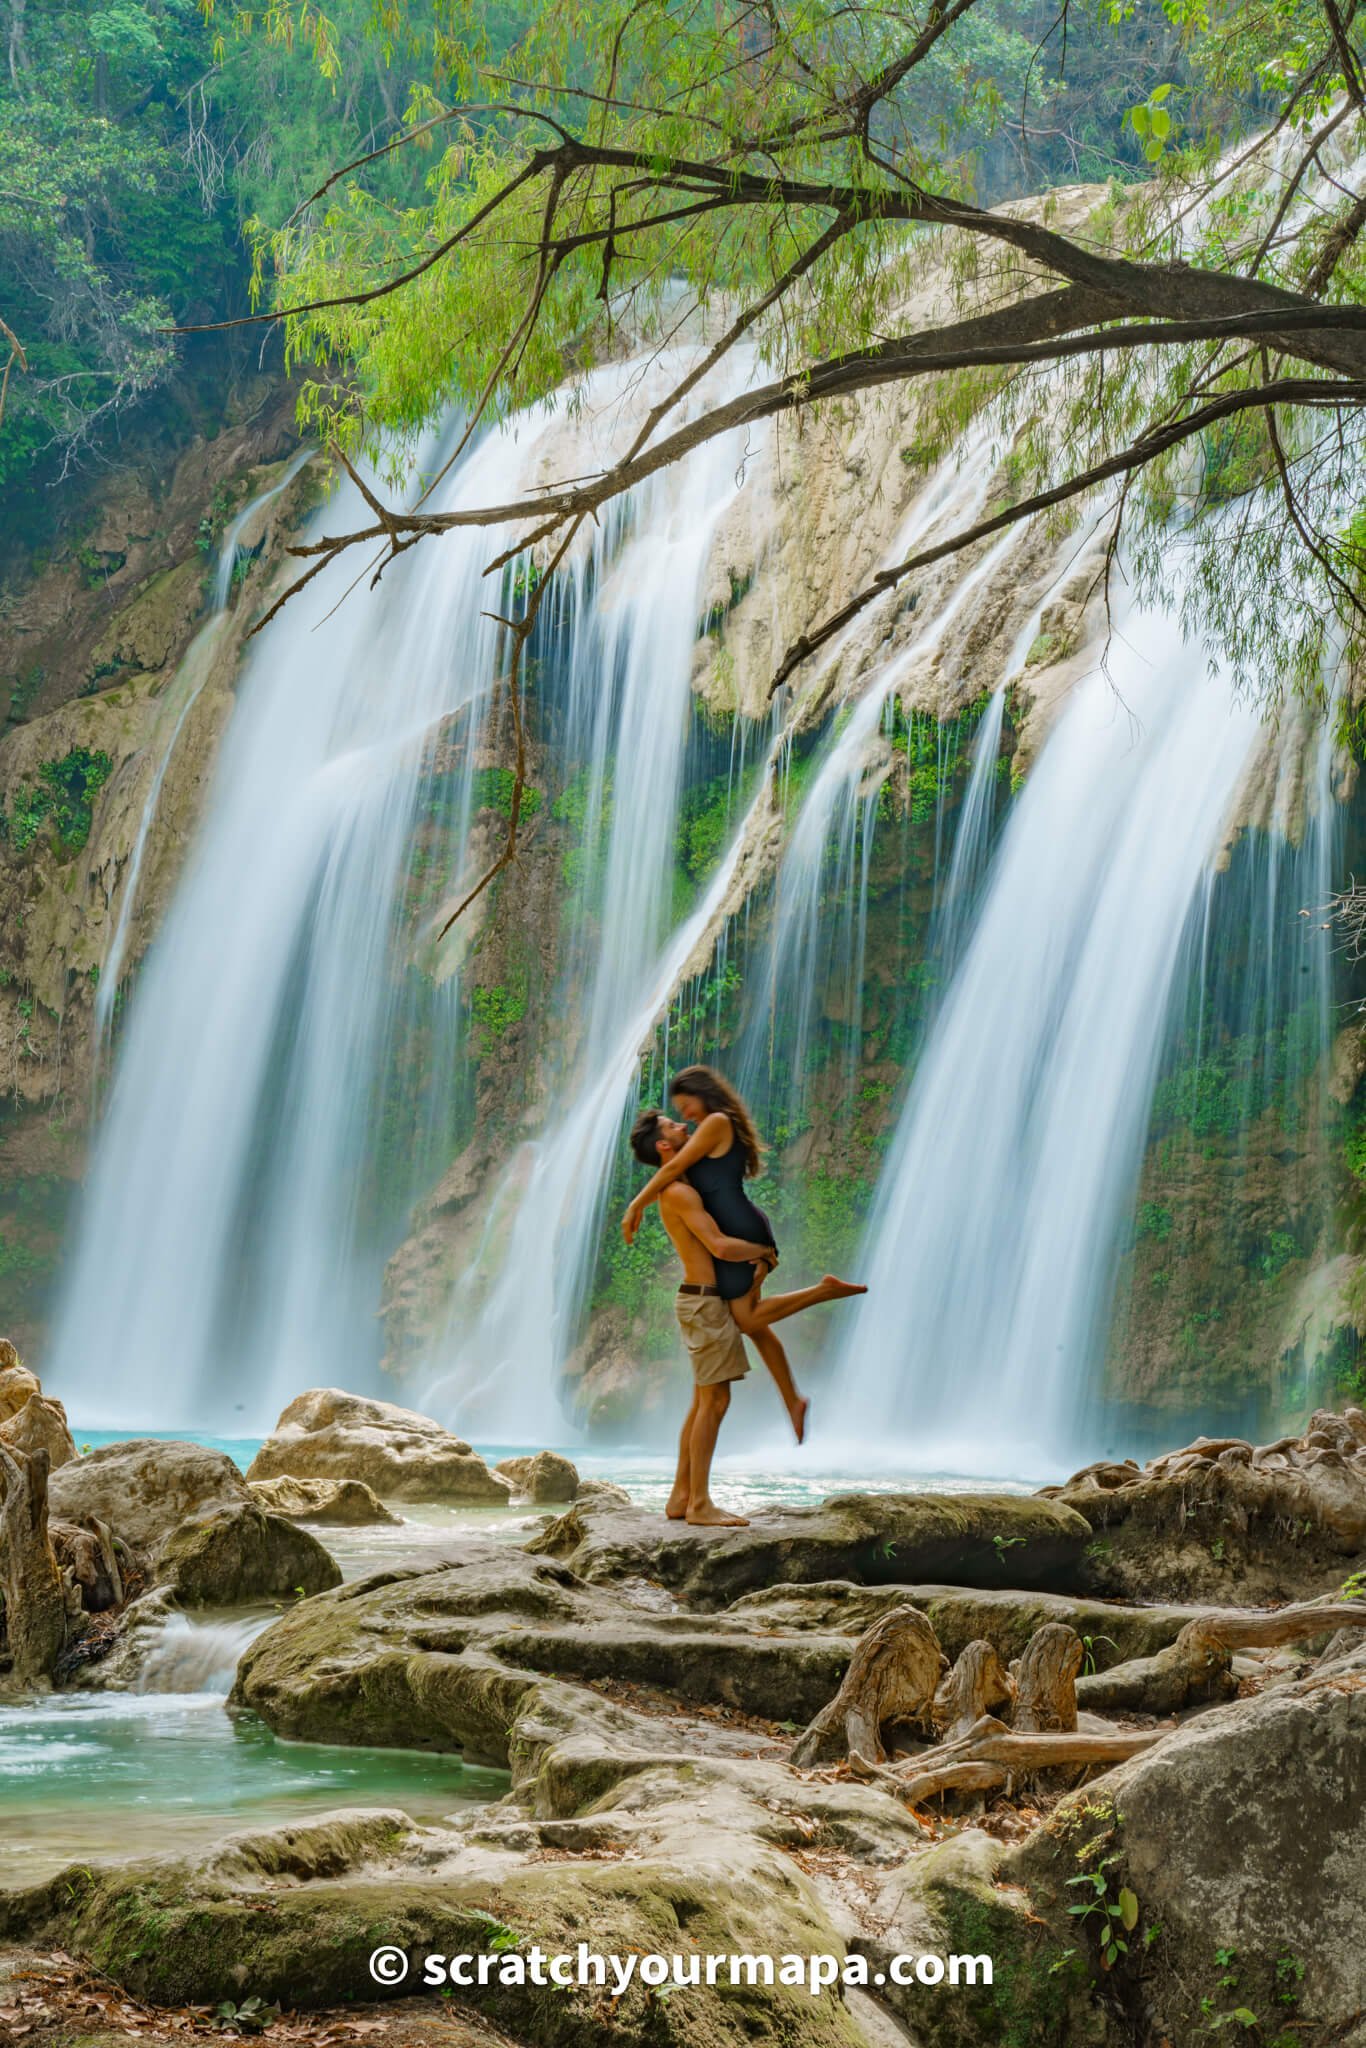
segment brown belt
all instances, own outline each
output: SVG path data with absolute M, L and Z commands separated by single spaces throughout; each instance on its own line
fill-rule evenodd
M 718 1286 L 693 1283 L 681 1283 L 677 1292 L 682 1295 L 722 1298 L 721 1291 Z

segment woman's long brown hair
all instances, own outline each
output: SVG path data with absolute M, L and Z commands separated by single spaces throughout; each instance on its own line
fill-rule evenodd
M 684 1068 L 674 1075 L 670 1087 L 671 1099 L 686 1094 L 698 1097 L 709 1113 L 719 1112 L 729 1117 L 744 1158 L 744 1175 L 751 1178 L 761 1171 L 764 1148 L 751 1114 L 736 1090 L 715 1069 L 699 1064 Z

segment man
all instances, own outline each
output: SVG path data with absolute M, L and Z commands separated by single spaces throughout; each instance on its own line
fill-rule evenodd
M 720 1425 L 729 1406 L 731 1384 L 747 1374 L 748 1364 L 740 1331 L 716 1284 L 715 1259 L 771 1262 L 773 1247 L 727 1236 L 704 1208 L 700 1195 L 683 1178 L 663 1190 L 658 1202 L 661 1219 L 682 1263 L 683 1276 L 674 1307 L 693 1368 L 695 1394 L 681 1433 L 677 1474 L 666 1509 L 667 1516 L 698 1526 L 745 1526 L 748 1518 L 723 1511 L 710 1499 L 710 1471 Z M 642 1113 L 632 1130 L 630 1144 L 637 1159 L 654 1170 L 676 1155 L 688 1138 L 687 1126 L 653 1110 Z

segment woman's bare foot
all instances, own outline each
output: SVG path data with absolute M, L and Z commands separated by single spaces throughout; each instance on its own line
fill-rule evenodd
M 797 1443 L 801 1445 L 804 1441 L 807 1417 L 810 1404 L 809 1398 L 800 1397 L 788 1411 Z
M 696 1508 L 689 1506 L 685 1519 L 691 1526 L 714 1527 L 733 1527 L 748 1526 L 748 1518 L 724 1511 L 708 1500 Z
M 825 1274 L 819 1283 L 829 1299 L 835 1299 L 861 1295 L 868 1291 L 866 1285 L 844 1281 L 836 1276 Z
M 688 1500 L 687 1491 L 676 1487 L 671 1493 L 666 1504 L 665 1512 L 668 1519 L 679 1520 L 686 1518 Z

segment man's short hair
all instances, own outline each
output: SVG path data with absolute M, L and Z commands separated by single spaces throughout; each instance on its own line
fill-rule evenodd
M 639 1114 L 630 1134 L 630 1146 L 637 1160 L 653 1169 L 661 1164 L 658 1151 L 659 1126 L 662 1112 L 658 1109 L 649 1109 Z

